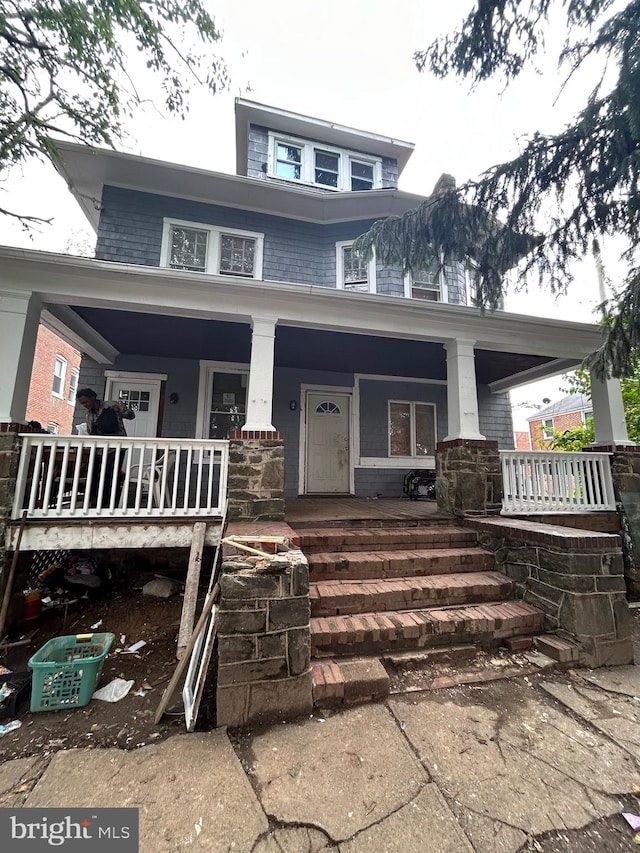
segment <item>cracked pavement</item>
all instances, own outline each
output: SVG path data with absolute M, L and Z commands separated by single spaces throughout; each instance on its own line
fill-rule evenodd
M 638 849 L 619 812 L 640 810 L 631 789 L 640 782 L 640 670 L 633 666 L 595 671 L 547 675 L 392 697 L 382 702 L 259 729 L 177 735 L 164 742 L 131 751 L 112 749 L 61 750 L 48 758 L 17 759 L 0 765 L 0 806 L 134 806 L 140 809 L 141 851 L 237 851 L 241 853 L 418 853 L 510 853 L 517 851 L 596 851 Z

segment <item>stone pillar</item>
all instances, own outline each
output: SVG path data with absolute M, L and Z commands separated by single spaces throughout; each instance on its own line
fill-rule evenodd
M 259 568 L 243 558 L 226 558 L 222 566 L 218 629 L 217 725 L 239 726 L 255 720 L 283 719 L 311 713 L 313 706 L 310 661 L 310 617 L 308 565 L 303 553 L 297 549 L 273 557 L 268 566 Z
M 0 363 L 2 367 L 0 374 L 0 423 L 25 422 L 29 388 L 41 310 L 41 302 L 36 295 L 29 293 L 0 292 Z
M 479 544 L 496 554 L 496 568 L 515 581 L 518 597 L 544 612 L 544 628 L 578 644 L 581 663 L 589 667 L 632 664 L 634 655 L 631 634 L 631 618 L 626 598 L 622 554 L 618 536 L 568 528 L 559 529 L 534 521 L 519 521 L 515 519 L 471 519 L 466 524 L 479 530 Z
M 456 516 L 466 516 L 473 515 L 482 516 L 499 514 L 502 506 L 502 481 L 498 442 L 465 440 L 459 440 L 439 442 L 436 449 L 436 497 L 439 511 Z
M 479 431 L 479 419 L 474 347 L 476 341 L 457 339 L 444 344 L 447 355 L 447 383 L 448 433 L 444 442 L 449 442 L 458 439 L 481 441 L 486 438 Z
M 600 379 L 591 370 L 591 393 L 595 433 L 594 447 L 635 445 L 629 440 L 627 429 L 623 402 L 619 380 L 614 378 Z
M 279 432 L 248 432 L 237 430 L 231 432 L 230 443 L 228 494 L 229 518 L 242 521 L 284 521 L 284 443 Z
M 604 448 L 612 452 L 611 468 L 616 506 L 620 520 L 625 576 L 628 590 L 632 598 L 636 599 L 640 598 L 640 448 L 633 446 Z
M 276 320 L 272 318 L 262 318 L 254 317 L 252 324 L 252 339 L 250 369 L 247 393 L 247 414 L 245 424 L 242 428 L 244 432 L 269 431 L 276 431 L 272 424 L 275 334 Z

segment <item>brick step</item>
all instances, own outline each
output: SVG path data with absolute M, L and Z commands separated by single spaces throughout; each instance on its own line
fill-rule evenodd
M 462 548 L 416 549 L 385 551 L 336 552 L 309 554 L 310 581 L 391 578 L 402 578 L 419 575 L 433 575 L 466 572 L 484 572 L 493 570 L 495 563 L 494 555 L 477 547 Z
M 312 665 L 313 705 L 326 707 L 359 702 L 366 702 L 383 698 L 388 695 L 390 679 L 382 663 L 376 658 L 361 658 L 338 662 L 316 662 Z
M 310 585 L 311 616 L 327 616 L 457 605 L 494 601 L 512 597 L 516 584 L 503 574 L 495 572 L 455 573 L 415 577 L 406 577 L 389 580 L 330 580 L 314 582 Z
M 302 530 L 299 534 L 301 549 L 308 555 L 318 552 L 330 552 L 359 551 L 364 549 L 387 550 L 404 550 L 418 548 L 427 548 L 431 549 L 475 546 L 477 542 L 477 534 L 474 530 L 448 526 L 426 526 L 424 527 L 397 527 L 368 529 L 348 528 L 317 528 Z
M 312 656 L 377 654 L 387 651 L 472 642 L 486 648 L 493 647 L 506 638 L 541 631 L 543 614 L 531 605 L 520 602 L 495 602 L 461 607 L 434 608 L 340 616 L 311 618 L 311 640 Z

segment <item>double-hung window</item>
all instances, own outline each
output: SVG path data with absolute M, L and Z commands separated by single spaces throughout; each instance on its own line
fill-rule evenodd
M 389 448 L 389 457 L 411 457 L 434 456 L 436 444 L 436 412 L 434 404 L 405 401 L 388 401 Z
M 336 254 L 337 288 L 341 289 L 360 292 L 375 292 L 375 257 L 366 262 L 362 256 L 353 250 L 353 241 L 341 241 L 336 244 Z
M 56 356 L 54 367 L 54 373 L 52 387 L 52 395 L 61 398 L 64 396 L 64 388 L 67 366 L 67 361 L 61 356 Z
M 553 437 L 554 424 L 553 426 L 553 418 L 549 418 L 542 421 L 542 427 L 543 439 L 548 440 Z
M 161 265 L 175 269 L 209 273 L 234 277 L 255 278 L 262 278 L 263 235 L 258 233 L 222 228 L 196 223 L 165 219 L 161 255 Z
M 267 173 L 272 177 L 326 189 L 342 191 L 363 191 L 380 188 L 382 184 L 382 161 L 381 157 L 364 155 L 306 140 L 269 133 L 269 149 Z
M 67 402 L 71 405 L 75 406 L 79 379 L 79 371 L 77 368 L 73 368 L 70 373 L 70 378 L 68 394 L 67 398 Z
M 439 263 L 435 260 L 423 269 L 411 271 L 405 276 L 405 296 L 410 298 L 438 302 L 447 302 L 446 281 L 444 271 Z

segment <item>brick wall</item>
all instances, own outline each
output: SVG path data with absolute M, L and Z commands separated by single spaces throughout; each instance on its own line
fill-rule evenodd
M 58 423 L 58 433 L 64 435 L 71 435 L 75 408 L 67 402 L 69 394 L 69 386 L 72 370 L 80 368 L 81 355 L 78 351 L 44 326 L 40 324 L 36 345 L 25 420 L 34 420 L 40 422 L 45 429 L 48 423 Z M 64 358 L 67 363 L 61 399 L 52 393 L 56 356 Z
M 579 427 L 583 425 L 582 413 L 578 411 L 563 413 L 544 420 L 552 420 L 554 430 L 561 432 Z M 542 450 L 547 449 L 550 445 L 550 441 L 544 438 L 543 424 L 543 419 L 536 419 L 529 422 L 529 429 L 531 440 L 531 446 L 533 450 Z

